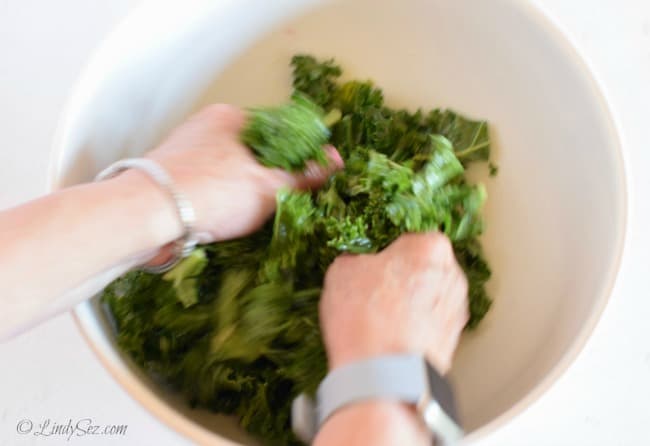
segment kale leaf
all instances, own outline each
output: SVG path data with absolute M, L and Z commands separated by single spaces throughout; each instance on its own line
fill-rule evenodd
M 313 192 L 279 191 L 275 216 L 263 228 L 248 237 L 202 246 L 166 274 L 159 276 L 136 271 L 127 274 L 107 287 L 102 296 L 116 328 L 118 344 L 144 369 L 183 392 L 191 405 L 237 416 L 241 426 L 270 445 L 300 445 L 290 429 L 290 403 L 300 392 L 314 393 L 328 368 L 318 321 L 318 306 L 324 274 L 331 263 L 341 252 L 364 253 L 380 251 L 404 232 L 443 231 L 452 240 L 456 256 L 468 279 L 470 319 L 466 328 L 474 329 L 492 305 L 484 287 L 491 274 L 477 237 L 483 232 L 482 206 L 487 196 L 484 186 L 470 184 L 463 175 L 469 162 L 489 162 L 490 144 L 487 123 L 465 118 L 452 111 L 436 109 L 429 112 L 392 109 L 385 105 L 382 91 L 369 81 L 338 82 L 341 70 L 332 60 L 320 61 L 306 54 L 292 58 L 294 94 L 290 103 L 279 107 L 253 109 L 241 137 L 263 164 L 292 171 L 303 169 L 308 160 L 325 163 L 325 143 L 335 145 L 345 160 L 345 168 L 333 175 L 321 189 Z M 489 163 L 492 175 L 497 168 Z
M 289 171 L 303 170 L 306 160 L 315 160 L 322 164 L 327 164 L 327 158 L 322 146 L 327 142 L 330 133 L 323 119 L 323 113 L 321 109 L 306 97 L 300 94 L 295 94 L 290 103 L 275 108 L 253 109 L 249 111 L 250 117 L 241 135 L 242 142 L 252 148 L 258 159 L 262 164 L 273 167 L 280 167 Z

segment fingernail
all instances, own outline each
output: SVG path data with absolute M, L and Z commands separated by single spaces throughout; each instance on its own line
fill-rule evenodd
M 324 149 L 328 156 L 328 157 L 333 164 L 337 167 L 343 167 L 344 165 L 344 161 L 335 147 L 331 145 L 327 145 Z
M 313 179 L 315 178 L 319 178 L 323 176 L 325 172 L 323 167 L 312 161 L 306 163 L 306 167 L 303 171 L 303 175 L 307 178 Z

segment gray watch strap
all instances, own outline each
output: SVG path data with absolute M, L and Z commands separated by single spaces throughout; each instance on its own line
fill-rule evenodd
M 292 407 L 292 425 L 296 434 L 304 441 L 310 441 L 324 422 L 337 410 L 349 404 L 366 400 L 379 399 L 399 401 L 415 405 L 426 424 L 433 432 L 439 444 L 452 444 L 463 436 L 463 432 L 458 423 L 451 389 L 442 377 L 420 355 L 403 354 L 377 357 L 349 364 L 330 372 L 319 386 L 317 393 L 317 405 L 304 395 L 297 398 Z
M 390 399 L 413 404 L 417 404 L 427 388 L 425 364 L 421 357 L 414 355 L 393 355 L 374 358 L 349 364 L 335 370 L 326 376 L 320 385 L 317 394 L 317 404 L 316 409 L 317 423 L 320 427 L 334 411 L 348 404 L 370 399 Z M 413 370 L 421 369 L 421 373 L 414 374 Z

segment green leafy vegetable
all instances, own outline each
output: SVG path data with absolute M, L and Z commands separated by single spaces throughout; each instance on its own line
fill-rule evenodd
M 382 92 L 369 81 L 337 82 L 342 70 L 331 60 L 320 62 L 308 55 L 298 55 L 292 59 L 295 93 L 291 103 L 276 108 L 253 109 L 241 139 L 252 148 L 261 163 L 290 170 L 301 170 L 310 159 L 325 163 L 324 144 L 328 142 L 337 147 L 345 160 L 345 169 L 334 174 L 320 190 L 312 192 L 279 191 L 275 217 L 252 236 L 204 246 L 162 277 L 133 271 L 109 285 L 103 296 L 115 323 L 119 343 L 142 367 L 185 393 L 191 404 L 237 416 L 241 425 L 270 445 L 300 444 L 290 431 L 290 403 L 299 392 L 314 393 L 326 372 L 326 359 L 318 322 L 318 306 L 325 270 L 341 252 L 361 253 L 378 252 L 406 231 L 443 230 L 453 242 L 455 253 L 469 280 L 470 329 L 477 325 L 491 306 L 484 286 L 491 273 L 477 238 L 484 228 L 480 210 L 487 196 L 483 186 L 469 184 L 463 175 L 469 162 L 488 161 L 490 145 L 486 122 L 469 120 L 449 110 L 417 111 L 396 110 L 385 106 Z
M 328 104 L 332 96 L 337 89 L 336 80 L 342 73 L 340 68 L 331 60 L 320 62 L 308 55 L 297 55 L 292 58 L 294 85 L 296 91 L 301 92 L 312 98 L 317 103 L 323 105 Z
M 198 302 L 198 281 L 197 277 L 200 275 L 207 264 L 207 258 L 203 249 L 196 249 L 186 258 L 181 261 L 175 268 L 164 274 L 163 279 L 172 282 L 178 299 L 186 308 L 191 306 Z
M 324 164 L 328 163 L 323 147 L 329 136 L 329 131 L 325 123 L 322 110 L 311 101 L 301 94 L 295 94 L 291 103 L 274 108 L 250 110 L 250 119 L 241 136 L 242 142 L 252 148 L 260 162 L 268 166 L 279 167 L 292 171 L 304 169 L 306 160 L 312 159 Z

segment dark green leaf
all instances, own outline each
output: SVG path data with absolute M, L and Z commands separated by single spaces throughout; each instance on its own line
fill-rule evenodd
M 452 143 L 458 159 L 465 163 L 472 161 L 488 161 L 490 153 L 490 143 L 487 123 L 484 121 L 475 121 L 465 118 L 450 110 L 434 110 L 429 114 L 428 119 L 434 133 L 438 133 L 449 139 Z
M 198 277 L 207 265 L 208 260 L 203 249 L 196 249 L 191 254 L 172 269 L 163 275 L 163 280 L 170 281 L 176 293 L 178 299 L 186 308 L 198 303 Z
M 252 148 L 261 163 L 273 167 L 280 167 L 289 171 L 303 170 L 307 160 L 314 160 L 322 164 L 327 164 L 327 158 L 323 148 L 330 133 L 323 120 L 324 116 L 321 109 L 305 96 L 297 94 L 292 98 L 292 102 L 282 106 L 271 108 L 252 109 L 247 123 L 241 134 L 242 142 Z

